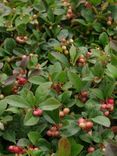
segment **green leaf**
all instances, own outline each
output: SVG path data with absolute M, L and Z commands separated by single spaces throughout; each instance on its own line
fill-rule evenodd
M 56 60 L 60 61 L 63 65 L 68 67 L 69 65 L 69 63 L 66 57 L 62 54 L 56 52 L 52 52 L 51 54 Z
M 103 94 L 103 93 L 100 89 L 97 88 L 89 90 L 91 91 L 91 96 L 96 97 L 100 99 L 104 99 Z
M 72 72 L 68 72 L 68 77 L 74 88 L 78 90 L 76 91 L 80 91 L 82 87 L 82 82 L 79 76 L 80 75 L 76 75 L 78 74 Z
M 38 132 L 34 131 L 30 131 L 28 134 L 28 137 L 29 139 L 32 143 L 33 144 L 35 145 L 39 139 L 40 138 L 40 134 Z
M 32 76 L 27 80 L 30 82 L 34 84 L 39 85 L 46 82 L 45 78 L 41 76 Z
M 60 41 L 64 38 L 67 38 L 69 34 L 68 30 L 66 29 L 62 29 L 57 37 Z
M 98 116 L 94 118 L 92 118 L 92 122 L 93 121 L 96 123 L 106 127 L 110 127 L 110 123 L 111 125 L 109 118 L 108 118 L 104 116 Z
M 49 94 L 52 83 L 53 82 L 48 82 L 41 84 L 36 90 L 35 95 L 37 103 L 41 102 L 46 99 L 46 98 L 48 95 Z
M 71 146 L 69 140 L 66 138 L 62 138 L 59 140 L 58 147 L 58 151 L 57 156 L 71 156 Z
M 43 118 L 47 119 L 45 120 L 52 124 L 55 124 L 60 122 L 59 115 L 59 111 L 60 110 L 56 109 L 52 111 L 46 111 L 43 116 L 45 117 Z
M 22 138 L 18 140 L 17 145 L 17 146 L 21 146 L 22 147 L 30 145 L 30 144 L 29 140 L 25 138 Z
M 70 137 L 76 134 L 80 131 L 80 129 L 74 121 L 70 120 L 68 120 L 68 124 L 62 128 L 61 129 L 61 135 L 64 136 Z M 71 130 L 72 128 L 72 132 Z
M 50 98 L 49 98 L 43 102 L 39 104 L 39 108 L 41 108 L 43 110 L 51 111 L 60 107 L 61 105 L 61 104 L 58 100 L 53 97 L 52 97 Z
M 39 120 L 39 117 L 37 117 L 33 116 L 32 111 L 28 112 L 27 113 L 25 116 L 24 121 L 24 125 L 27 126 L 32 126 L 37 124 Z
M 11 131 L 7 130 L 9 131 L 4 132 L 3 138 L 6 140 L 10 141 L 11 142 L 16 143 L 15 139 L 16 141 L 16 137 L 15 134 L 16 136 L 15 132 L 10 130 Z
M 7 38 L 4 42 L 4 47 L 8 52 L 12 52 L 15 47 L 16 47 L 16 43 L 14 39 L 10 38 Z
M 4 100 L 0 100 L 0 116 L 3 112 L 4 114 L 4 112 L 7 107 L 7 102 Z
M 117 78 L 117 67 L 113 66 L 112 64 L 108 64 L 107 67 L 107 74 L 113 77 L 113 78 Z
M 92 4 L 97 5 L 101 3 L 101 0 L 89 0 Z
M 74 65 L 76 61 L 75 59 L 76 57 L 76 48 L 73 44 L 70 49 L 70 55 L 71 63 Z
M 9 95 L 11 96 L 7 96 L 5 99 L 6 102 L 10 105 L 16 107 L 22 108 L 26 108 L 30 107 L 30 106 L 23 97 L 22 97 L 18 95 Z
M 34 93 L 29 90 L 25 88 L 21 91 L 21 96 L 23 96 L 28 104 L 32 107 L 33 106 L 35 106 L 36 100 L 35 96 L 32 94 Z
M 78 156 L 82 150 L 83 149 L 83 145 L 79 144 L 78 145 L 74 139 L 70 139 L 71 149 L 71 155 L 74 156 Z
M 100 34 L 99 39 L 100 43 L 104 46 L 106 46 L 108 44 L 109 40 L 108 36 L 106 32 L 104 32 Z

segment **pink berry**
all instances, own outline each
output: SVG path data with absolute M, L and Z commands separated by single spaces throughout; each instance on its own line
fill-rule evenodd
M 79 118 L 77 122 L 78 124 L 82 123 L 86 121 L 85 119 L 81 117 L 82 118 Z
M 88 153 L 91 153 L 95 151 L 95 148 L 91 146 L 87 149 Z
M 34 116 L 42 116 L 43 112 L 44 111 L 38 108 L 34 110 L 33 113 Z
M 108 111 L 104 112 L 105 117 L 106 116 L 109 116 L 110 112 L 109 114 L 109 111 Z

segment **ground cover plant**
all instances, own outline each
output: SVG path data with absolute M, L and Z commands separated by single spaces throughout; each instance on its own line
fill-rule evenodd
M 0 3 L 0 156 L 98 156 L 116 156 L 117 148 L 117 62 L 117 4 L 116 0 L 108 0 L 104 1 L 98 0 L 48 0 L 1 0 Z

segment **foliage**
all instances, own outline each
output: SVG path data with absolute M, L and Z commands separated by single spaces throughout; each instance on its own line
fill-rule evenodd
M 117 130 L 116 124 L 117 116 L 117 40 L 117 4 L 116 0 L 109 0 L 105 1 L 97 0 L 40 0 L 1 0 L 0 5 L 0 93 L 0 155 L 5 156 L 10 156 L 15 155 L 19 156 L 87 156 L 108 155 L 108 150 L 110 155 L 116 154 Z

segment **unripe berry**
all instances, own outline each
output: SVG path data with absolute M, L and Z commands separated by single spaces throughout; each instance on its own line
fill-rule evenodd
M 83 123 L 79 123 L 79 127 L 83 129 L 87 128 L 86 127 L 86 123 L 82 122 Z
M 110 25 L 108 26 L 112 25 L 112 21 L 108 20 L 107 23 L 107 25 Z
M 4 97 L 4 95 L 2 94 L 0 94 L 0 99 L 1 101 Z
M 59 117 L 64 117 L 65 115 L 63 111 L 60 111 L 59 113 Z
M 74 42 L 73 39 L 70 39 L 69 42 L 72 43 Z
M 69 53 L 68 49 L 67 51 L 66 49 L 64 52 L 65 55 L 68 55 Z
M 65 108 L 63 109 L 64 115 L 67 115 L 70 111 L 70 109 L 69 108 Z
M 67 49 L 66 46 L 62 46 L 62 49 L 65 50 Z

